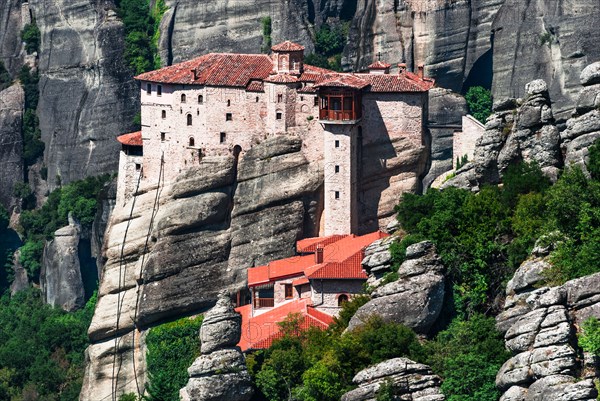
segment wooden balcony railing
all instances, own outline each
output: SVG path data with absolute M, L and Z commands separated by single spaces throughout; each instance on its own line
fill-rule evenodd
M 320 120 L 337 121 L 350 121 L 358 119 L 358 113 L 351 110 L 333 110 L 321 109 L 319 116 Z
M 274 307 L 274 298 L 256 298 L 254 307 L 257 308 L 261 308 Z

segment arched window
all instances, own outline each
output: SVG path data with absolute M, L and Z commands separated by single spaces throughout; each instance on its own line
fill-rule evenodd
M 190 147 L 194 147 L 195 145 L 195 141 L 193 137 L 190 137 L 189 140 L 189 145 Z
M 198 98 L 198 103 L 201 104 L 203 103 L 203 95 L 199 95 Z
M 191 114 L 187 114 L 187 126 L 191 126 L 192 124 L 192 116 Z
M 349 299 L 347 294 L 341 294 L 338 298 L 338 306 L 341 307 L 346 301 L 347 303 Z
M 183 94 L 181 96 L 181 103 L 186 103 L 186 96 L 187 95 Z
M 161 113 L 161 115 L 162 119 L 166 119 L 166 110 L 162 110 Z

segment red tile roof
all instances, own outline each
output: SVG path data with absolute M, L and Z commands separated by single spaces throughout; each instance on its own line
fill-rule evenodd
M 264 90 L 264 85 L 262 81 L 252 80 L 254 81 L 250 81 L 246 88 L 246 91 L 251 92 L 263 92 Z
M 347 235 L 332 235 L 325 237 L 316 237 L 308 238 L 297 241 L 296 248 L 298 253 L 316 252 L 317 246 L 325 246 L 337 241 L 345 237 Z
M 264 80 L 265 82 L 282 83 L 294 83 L 298 82 L 298 78 L 292 75 L 288 74 L 273 74 L 268 77 Z
M 237 87 L 246 87 L 251 80 L 265 80 L 273 70 L 273 63 L 269 55 L 249 54 L 233 54 L 211 53 L 197 58 L 136 76 L 137 80 L 177 84 L 188 84 Z
M 240 341 L 237 345 L 243 350 L 268 348 L 274 340 L 284 336 L 277 323 L 282 321 L 291 313 L 300 313 L 303 318 L 300 324 L 300 330 L 306 330 L 311 327 L 317 327 L 321 329 L 326 329 L 333 321 L 332 317 L 311 307 L 311 303 L 310 299 L 296 299 L 287 303 L 256 316 L 252 317 L 252 305 L 246 305 L 235 309 L 242 315 L 242 333 Z
M 309 279 L 305 276 L 301 276 L 303 277 L 296 279 L 292 281 L 292 285 L 295 287 L 296 286 L 304 285 L 309 283 Z
M 273 71 L 273 62 L 270 56 L 262 54 L 236 54 L 210 53 L 197 58 L 153 71 L 139 75 L 135 78 L 142 81 L 178 84 L 186 84 L 233 87 L 243 87 L 250 91 L 262 91 L 262 81 L 281 82 L 289 83 L 294 82 L 315 83 L 314 87 L 304 86 L 298 90 L 304 92 L 314 92 L 315 88 L 328 86 L 341 87 L 348 87 L 356 89 L 365 89 L 372 92 L 424 92 L 433 87 L 434 81 L 427 78 L 423 79 L 410 72 L 404 72 L 398 75 L 384 74 L 344 73 L 337 73 L 330 70 L 304 64 L 304 70 L 298 78 L 288 74 L 271 75 Z M 293 48 L 290 44 L 287 48 Z
M 131 146 L 141 146 L 143 145 L 142 140 L 142 133 L 141 131 L 138 131 L 134 132 L 121 135 L 117 137 L 117 141 L 124 145 Z
M 294 43 L 290 41 L 285 41 L 283 42 L 278 44 L 271 47 L 272 52 L 273 51 L 301 51 L 305 49 L 305 47 L 301 45 Z
M 323 263 L 315 264 L 315 255 L 311 254 L 273 261 L 266 265 L 248 269 L 248 286 L 252 287 L 265 284 L 289 277 L 298 277 L 305 276 L 310 279 L 318 278 L 327 279 L 367 279 L 366 275 L 362 270 L 361 262 L 364 256 L 364 248 L 376 240 L 388 236 L 380 231 L 361 236 L 349 235 L 337 237 L 311 238 L 309 244 L 306 239 L 300 247 L 307 244 L 311 246 L 323 243 L 324 247 L 323 254 Z M 330 243 L 325 244 L 328 240 Z
M 370 69 L 387 69 L 391 67 L 391 65 L 380 61 L 376 61 L 368 66 L 367 68 Z

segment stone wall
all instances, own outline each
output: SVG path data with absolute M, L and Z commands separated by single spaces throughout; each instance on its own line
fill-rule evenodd
M 336 315 L 339 311 L 338 299 L 340 295 L 344 294 L 348 295 L 349 300 L 353 295 L 362 293 L 364 289 L 363 286 L 364 280 L 313 280 L 312 291 L 312 303 L 317 309 L 330 315 Z
M 453 168 L 456 168 L 456 158 L 462 159 L 462 157 L 466 155 L 469 160 L 473 160 L 476 143 L 479 138 L 483 135 L 485 128 L 483 124 L 482 124 L 470 115 L 467 115 L 462 117 L 462 131 L 458 132 L 455 132 L 453 140 Z

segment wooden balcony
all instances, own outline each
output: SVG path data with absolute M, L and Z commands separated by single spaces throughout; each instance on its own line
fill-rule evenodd
M 329 110 L 323 109 L 320 110 L 319 119 L 322 120 L 336 122 L 352 122 L 358 120 L 357 113 L 352 110 Z
M 361 111 L 362 107 L 360 94 L 356 91 L 352 91 L 332 89 L 322 90 L 319 94 L 320 101 L 319 104 L 319 120 L 324 123 L 333 124 L 352 124 L 357 122 L 361 117 Z
M 270 308 L 274 307 L 274 298 L 255 298 L 255 301 L 254 308 Z

